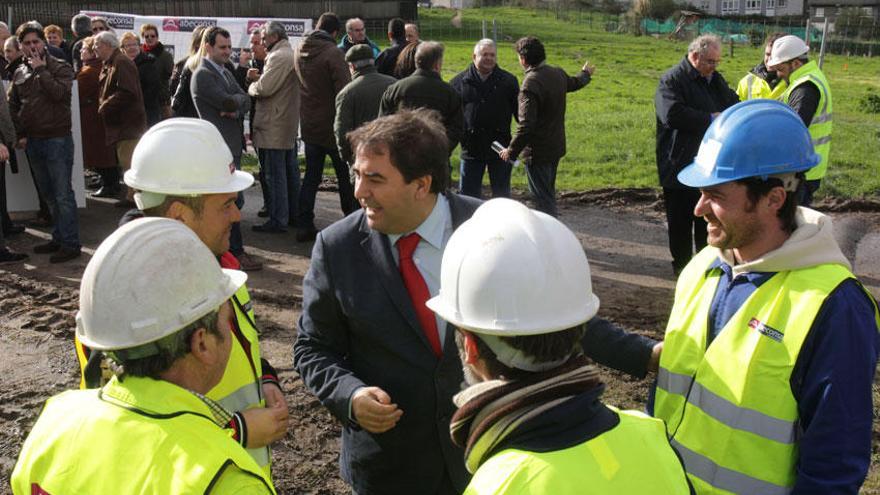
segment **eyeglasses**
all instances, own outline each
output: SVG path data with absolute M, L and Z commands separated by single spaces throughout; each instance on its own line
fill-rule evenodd
M 700 62 L 708 66 L 710 66 L 714 67 L 720 64 L 721 60 L 719 59 L 714 59 L 702 58 L 701 57 Z

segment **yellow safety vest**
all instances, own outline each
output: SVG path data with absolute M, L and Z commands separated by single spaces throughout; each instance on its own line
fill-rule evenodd
M 739 81 L 736 91 L 741 101 L 745 101 L 751 99 L 780 99 L 787 88 L 787 84 L 784 80 L 780 80 L 776 86 L 771 89 L 769 84 L 762 78 L 750 72 Z
M 514 449 L 504 450 L 493 456 L 479 467 L 465 491 L 465 495 L 534 494 L 562 495 L 601 494 L 617 495 L 657 493 L 667 495 L 690 494 L 683 467 L 667 441 L 663 422 L 634 411 L 618 411 L 620 423 L 612 429 L 576 446 L 557 451 L 545 452 L 533 452 Z
M 789 493 L 794 483 L 798 448 L 797 437 L 799 414 L 789 381 L 803 343 L 825 299 L 843 281 L 854 277 L 846 267 L 832 264 L 776 273 L 748 298 L 707 348 L 708 322 L 710 307 L 720 279 L 720 269 L 708 271 L 708 267 L 718 256 L 718 250 L 707 246 L 692 260 L 679 278 L 660 363 L 655 400 L 655 416 L 666 421 L 671 441 L 683 459 L 688 474 L 698 494 L 747 494 L 780 495 Z
M 820 99 L 815 113 L 808 129 L 812 138 L 814 148 L 821 158 L 820 163 L 806 172 L 806 180 L 821 180 L 826 174 L 829 162 L 833 121 L 833 107 L 830 86 L 825 76 L 818 66 L 815 61 L 809 61 L 791 74 L 789 78 L 792 82 L 782 96 L 782 101 L 788 105 L 791 92 L 800 85 L 810 81 L 816 85 L 820 93 Z
M 35 487 L 53 495 L 92 493 L 97 494 L 130 494 L 182 495 L 209 493 L 216 480 L 232 466 L 238 467 L 235 476 L 250 476 L 262 481 L 268 493 L 276 493 L 269 477 L 237 442 L 230 438 L 229 431 L 217 424 L 208 405 L 191 392 L 169 382 L 130 376 L 121 381 L 114 377 L 101 389 L 67 391 L 50 398 L 24 445 L 11 478 L 13 492 L 18 495 L 41 493 Z
M 235 312 L 238 332 L 233 332 L 233 338 L 228 365 L 221 380 L 206 396 L 216 401 L 232 412 L 240 412 L 253 408 L 262 407 L 266 404 L 262 394 L 262 370 L 259 334 L 255 324 L 251 299 L 245 284 L 230 298 Z M 247 450 L 264 470 L 267 474 L 271 474 L 270 452 L 268 447 Z M 88 356 L 79 340 L 75 338 L 75 344 L 81 371 L 81 388 L 86 388 L 85 373 Z

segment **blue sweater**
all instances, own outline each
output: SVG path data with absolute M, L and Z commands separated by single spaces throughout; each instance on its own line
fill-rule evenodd
M 880 337 L 874 317 L 874 304 L 856 280 L 850 279 L 840 284 L 828 297 L 819 312 L 797 358 L 790 380 L 791 389 L 797 401 L 800 420 L 799 456 L 794 494 L 857 494 L 870 465 L 872 432 L 872 384 L 880 347 Z M 721 277 L 710 308 L 708 344 L 712 341 L 749 296 L 776 273 L 765 272 L 745 273 L 732 279 L 732 268 L 718 258 L 708 269 L 721 271 Z

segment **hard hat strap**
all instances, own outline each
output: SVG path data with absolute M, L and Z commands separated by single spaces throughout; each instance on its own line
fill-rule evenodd
M 475 333 L 475 335 L 487 345 L 495 354 L 499 362 L 509 367 L 530 372 L 543 372 L 560 366 L 569 360 L 573 352 L 560 359 L 547 362 L 537 362 L 534 358 L 523 353 L 524 352 L 511 346 L 498 336 Z

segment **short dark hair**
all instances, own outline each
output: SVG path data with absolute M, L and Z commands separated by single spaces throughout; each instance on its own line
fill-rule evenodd
M 88 36 L 91 32 L 91 19 L 88 15 L 84 14 L 77 14 L 72 18 L 71 23 L 71 28 L 76 36 Z
M 208 44 L 212 47 L 216 45 L 217 37 L 222 36 L 228 39 L 231 39 L 230 33 L 225 29 L 221 27 L 217 26 L 212 26 L 207 28 L 203 34 L 203 42 Z
M 161 374 L 171 368 L 175 361 L 191 352 L 192 337 L 198 329 L 205 328 L 209 333 L 221 338 L 232 338 L 231 335 L 224 337 L 218 327 L 218 321 L 219 311 L 215 310 L 183 328 L 157 341 L 130 349 L 104 352 L 115 365 L 114 373 L 123 378 L 128 375 L 138 377 L 147 377 L 160 380 Z M 148 346 L 159 351 L 144 357 L 128 357 L 140 355 L 138 351 Z
M 415 64 L 419 69 L 428 70 L 432 70 L 435 65 L 443 58 L 444 52 L 444 46 L 440 43 L 432 41 L 428 41 L 420 44 L 416 50 L 415 59 Z
M 762 197 L 767 195 L 771 190 L 777 187 L 783 187 L 783 183 L 781 179 L 774 177 L 770 177 L 765 180 L 758 177 L 751 177 L 738 180 L 737 182 L 746 186 L 746 192 L 751 205 L 755 205 Z M 797 227 L 795 218 L 797 210 L 799 191 L 786 191 L 786 198 L 781 208 L 777 211 L 777 215 L 780 221 L 782 229 L 790 234 L 795 231 Z M 803 172 L 796 175 L 799 182 L 799 189 L 807 186 Z
M 381 155 L 388 154 L 392 165 L 399 170 L 407 183 L 424 176 L 431 176 L 432 182 L 430 192 L 438 194 L 444 192 L 449 188 L 449 167 L 448 163 L 449 143 L 439 112 L 422 108 L 415 110 L 402 109 L 398 113 L 373 120 L 347 134 L 352 149 L 356 152 L 362 149 Z
M 545 334 L 508 337 L 499 337 L 503 342 L 538 362 L 543 363 L 561 360 L 568 356 L 582 354 L 581 341 L 585 332 L 586 324 L 581 324 L 574 327 L 556 332 Z M 495 354 L 477 333 L 471 332 L 476 338 L 477 349 L 486 366 L 488 371 L 492 378 L 503 378 L 509 380 L 515 380 L 527 378 L 535 373 L 510 367 L 500 362 Z M 463 335 L 459 330 L 456 334 L 456 340 L 459 350 L 463 349 Z
M 394 39 L 399 41 L 405 39 L 405 22 L 400 18 L 392 18 L 388 24 L 388 32 L 392 37 Z
M 546 55 L 544 47 L 540 40 L 537 38 L 532 36 L 528 36 L 519 39 L 515 45 L 516 52 L 525 60 L 526 64 L 532 67 L 536 66 L 546 59 Z
M 341 24 L 337 15 L 332 12 L 324 12 L 319 18 L 316 24 L 316 28 L 324 31 L 328 33 L 338 33 L 341 28 Z
M 39 22 L 35 21 L 29 21 L 22 24 L 17 28 L 16 32 L 16 36 L 20 42 L 23 42 L 26 35 L 33 33 L 37 35 L 40 40 L 45 41 L 45 36 L 43 26 Z

